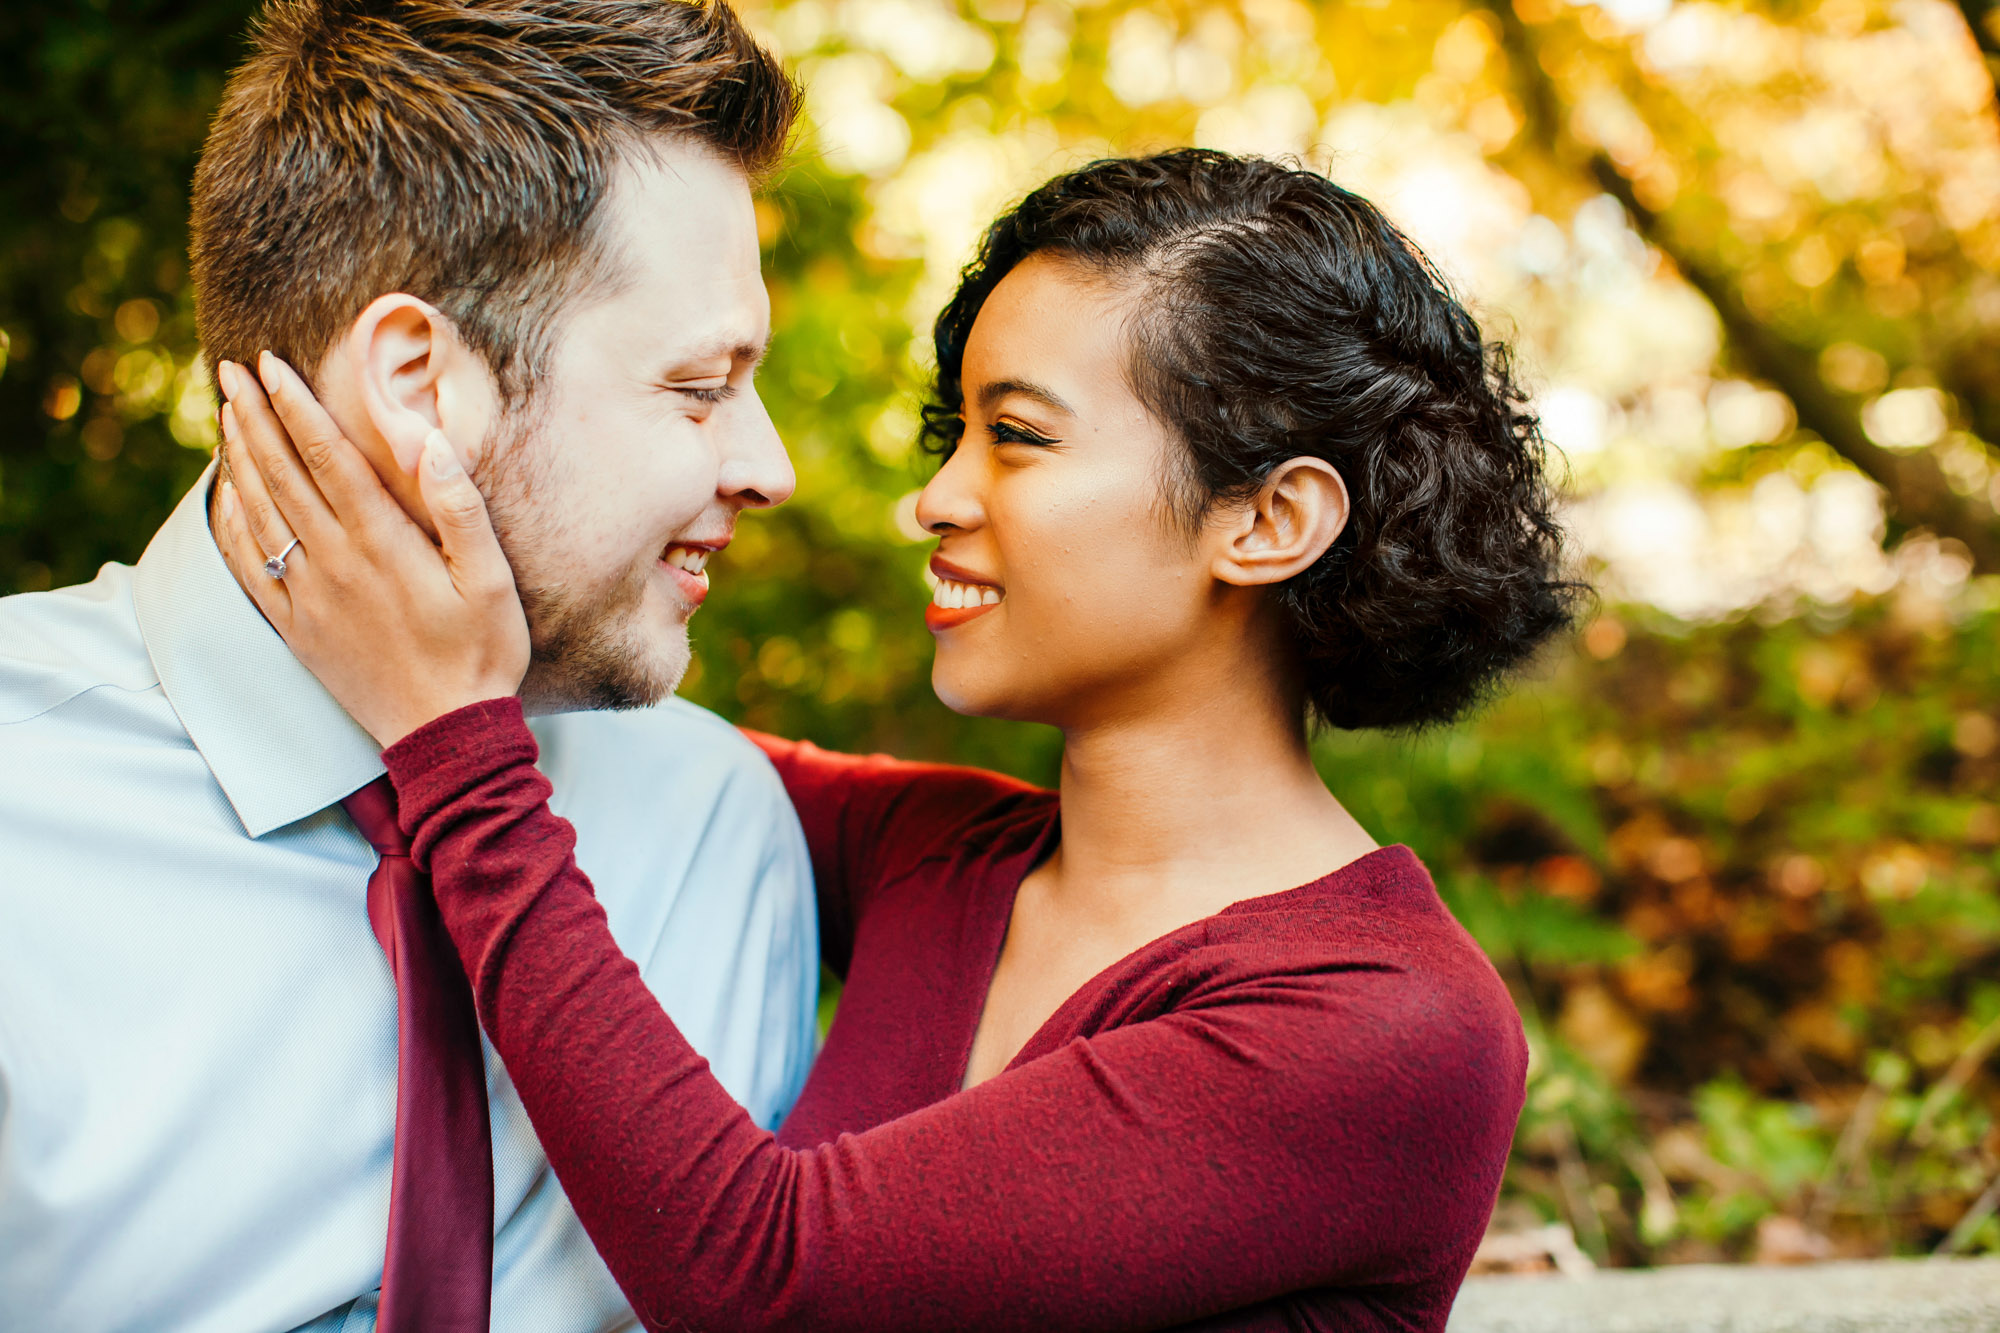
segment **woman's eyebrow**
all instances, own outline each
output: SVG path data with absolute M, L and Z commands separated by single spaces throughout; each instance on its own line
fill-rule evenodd
M 977 394 L 977 402 L 981 409 L 988 410 L 998 401 L 1010 395 L 1018 394 L 1038 402 L 1052 409 L 1073 416 L 1076 412 L 1063 398 L 1052 390 L 1035 382 L 1015 379 L 988 381 L 980 387 Z

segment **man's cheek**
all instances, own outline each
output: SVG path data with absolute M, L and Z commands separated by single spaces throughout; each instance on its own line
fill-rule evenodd
M 629 515 L 599 512 L 585 513 L 576 524 L 567 553 L 578 575 L 586 574 L 597 581 L 624 575 L 635 565 L 647 563 L 661 555 L 664 548 L 656 550 L 653 535 Z

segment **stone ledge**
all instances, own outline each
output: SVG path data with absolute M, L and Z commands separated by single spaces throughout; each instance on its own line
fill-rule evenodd
M 1549 1275 L 1473 1277 L 1463 1287 L 1448 1324 L 1448 1333 L 2000 1333 L 2000 1258 L 1949 1260 L 1883 1260 L 1780 1268 L 1719 1265 L 1690 1265 L 1648 1270 L 1602 1270 L 1584 1278 Z

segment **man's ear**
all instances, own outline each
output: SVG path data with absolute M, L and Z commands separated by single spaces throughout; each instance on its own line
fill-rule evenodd
M 1215 515 L 1219 543 L 1210 569 L 1218 581 L 1239 586 L 1269 585 L 1283 582 L 1311 567 L 1334 543 L 1346 526 L 1350 511 L 1348 490 L 1338 470 L 1322 459 L 1302 455 L 1276 467 L 1254 497 Z
M 359 314 L 348 334 L 356 370 L 359 405 L 394 458 L 399 470 L 413 476 L 426 439 L 433 430 L 442 430 L 470 468 L 492 413 L 491 384 L 483 364 L 464 347 L 450 321 L 436 308 L 408 294 L 394 293 L 379 297 Z
M 416 471 L 427 436 L 441 429 L 469 471 L 477 463 L 497 411 L 497 390 L 483 361 L 463 345 L 450 321 L 432 305 L 406 293 L 391 293 L 372 300 L 337 341 L 322 366 L 323 397 L 328 408 L 407 512 L 428 530 L 432 525 L 417 484 Z

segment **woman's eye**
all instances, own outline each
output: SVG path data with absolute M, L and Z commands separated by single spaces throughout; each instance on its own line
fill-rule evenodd
M 1055 439 L 1038 434 L 1017 423 L 1002 420 L 992 423 L 986 428 L 995 443 L 1011 443 L 1031 445 L 1048 445 L 1060 442 Z

